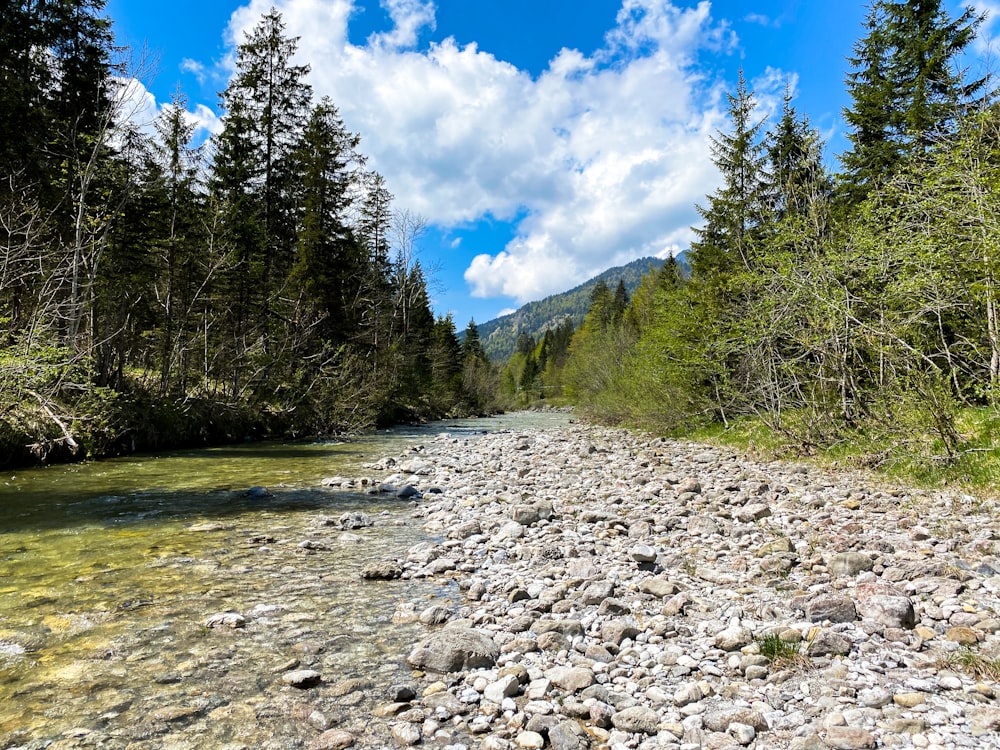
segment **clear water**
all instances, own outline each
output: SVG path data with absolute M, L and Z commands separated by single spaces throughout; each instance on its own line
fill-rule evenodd
M 442 432 L 469 438 L 488 430 L 563 424 L 565 414 L 532 413 L 379 432 L 345 442 L 249 444 L 0 474 L 0 747 L 223 748 L 303 746 L 325 726 L 341 726 L 365 734 L 371 706 L 385 700 L 386 686 L 410 678 L 403 659 L 422 629 L 393 615 L 402 604 L 421 606 L 455 599 L 453 582 L 361 582 L 360 570 L 373 560 L 404 556 L 409 547 L 426 538 L 406 503 L 320 487 L 323 476 L 381 476 L 363 465 L 386 455 L 395 455 Z M 292 667 L 316 669 L 324 676 L 321 687 L 306 692 L 282 685 L 280 675 Z M 341 529 L 324 521 L 357 510 L 377 520 L 374 526 L 352 531 L 361 541 L 343 541 Z M 205 627 L 207 617 L 228 610 L 247 616 L 247 626 L 235 630 Z M 255 499 L 244 492 L 251 486 L 267 486 L 273 496 Z M 301 549 L 303 539 L 329 548 L 320 552 Z M 353 679 L 363 690 L 348 691 Z

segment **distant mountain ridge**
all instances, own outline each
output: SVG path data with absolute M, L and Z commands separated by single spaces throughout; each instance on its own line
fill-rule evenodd
M 644 257 L 622 266 L 611 268 L 583 283 L 565 292 L 527 303 L 514 312 L 477 325 L 479 335 L 486 353 L 494 361 L 505 361 L 514 351 L 518 337 L 523 331 L 537 340 L 549 329 L 557 327 L 568 319 L 577 327 L 583 322 L 590 304 L 591 290 L 603 280 L 613 291 L 620 278 L 631 296 L 644 276 L 653 268 L 661 268 L 665 261 L 654 257 Z M 677 260 L 684 264 L 682 253 Z

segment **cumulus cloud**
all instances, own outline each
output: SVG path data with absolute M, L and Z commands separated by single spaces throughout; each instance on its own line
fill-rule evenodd
M 216 135 L 221 133 L 223 124 L 221 118 L 210 108 L 203 104 L 199 104 L 195 106 L 194 111 L 189 111 L 185 112 L 185 117 L 188 122 L 195 125 L 195 140 L 212 135 Z
M 433 3 L 420 0 L 382 0 L 382 4 L 387 11 L 394 25 L 389 32 L 374 35 L 368 40 L 371 46 L 395 50 L 412 47 L 417 44 L 419 32 L 424 28 L 435 29 L 435 8 Z
M 434 30 L 434 4 L 423 0 L 381 0 L 392 27 L 359 45 L 349 42 L 348 28 L 356 8 L 351 0 L 253 0 L 232 15 L 228 39 L 236 45 L 273 5 L 281 13 L 290 35 L 298 37 L 301 60 L 312 65 L 311 82 L 317 94 L 332 97 L 349 127 L 359 132 L 371 165 L 385 176 L 398 204 L 445 230 L 487 218 L 518 221 L 516 235 L 504 248 L 475 257 L 464 274 L 474 296 L 508 295 L 522 302 L 562 290 L 610 266 L 647 254 L 665 256 L 687 247 L 698 216 L 692 207 L 714 189 L 718 178 L 710 157 L 710 136 L 724 122 L 725 90 L 703 75 L 696 63 L 702 49 L 727 50 L 736 42 L 731 28 L 712 19 L 708 1 L 683 9 L 663 0 L 624 0 L 602 48 L 590 54 L 563 48 L 537 78 L 473 44 L 461 45 L 450 37 L 419 46 L 420 35 Z

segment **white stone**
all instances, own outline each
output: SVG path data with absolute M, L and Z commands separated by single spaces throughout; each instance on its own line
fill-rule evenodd
M 527 750 L 541 750 L 544 746 L 545 742 L 543 736 L 537 733 L 530 731 L 526 731 L 519 733 L 515 740 L 516 745 Z

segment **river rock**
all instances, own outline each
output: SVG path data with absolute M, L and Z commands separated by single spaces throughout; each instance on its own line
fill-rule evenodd
M 857 618 L 857 612 L 855 603 L 851 598 L 841 594 L 822 594 L 811 599 L 806 605 L 805 611 L 808 618 L 814 622 L 828 621 L 836 623 L 854 622 Z
M 717 634 L 714 639 L 714 645 L 718 648 L 724 651 L 735 651 L 739 650 L 753 642 L 753 635 L 749 630 L 738 625 L 731 625 Z
M 406 722 L 396 722 L 391 725 L 390 729 L 390 733 L 395 740 L 401 745 L 406 746 L 412 746 L 420 743 L 422 737 L 420 729 L 412 723 Z
M 623 641 L 635 639 L 640 632 L 635 623 L 629 620 L 606 620 L 601 625 L 601 638 L 604 643 L 608 643 L 620 645 Z
M 727 733 L 731 725 L 739 724 L 753 727 L 758 732 L 765 732 L 769 727 L 765 718 L 759 711 L 747 708 L 734 707 L 725 709 L 715 710 L 705 713 L 703 717 L 703 726 L 712 732 Z
M 945 634 L 945 638 L 949 641 L 966 646 L 971 646 L 977 644 L 979 640 L 979 634 L 971 628 L 964 626 L 956 626 L 948 628 Z
M 403 573 L 403 567 L 395 560 L 383 560 L 366 565 L 361 572 L 361 578 L 365 580 L 391 580 L 400 578 Z
M 338 524 L 342 530 L 350 530 L 369 527 L 373 525 L 374 521 L 367 514 L 360 512 L 350 512 L 342 515 L 338 520 Z
M 225 612 L 212 615 L 206 619 L 204 625 L 208 628 L 218 628 L 238 629 L 246 627 L 246 618 L 241 614 L 234 612 Z
M 819 632 L 808 645 L 807 650 L 807 655 L 813 656 L 846 655 L 850 653 L 852 648 L 852 643 L 848 638 L 841 634 L 833 631 L 824 629 Z
M 644 544 L 639 544 L 632 547 L 630 554 L 633 560 L 640 563 L 654 563 L 657 558 L 657 550 L 652 546 Z
M 533 628 L 536 633 L 541 634 L 549 632 L 556 632 L 570 638 L 584 635 L 584 629 L 580 621 L 576 620 L 550 620 L 540 619 L 534 624 Z
M 411 485 L 405 485 L 394 492 L 395 497 L 402 500 L 415 500 L 422 499 L 423 495 L 421 492 Z
M 861 572 L 873 570 L 874 562 L 870 555 L 858 552 L 845 552 L 832 556 L 829 560 L 827 564 L 831 574 L 835 576 L 855 576 Z
M 407 662 L 415 668 L 440 673 L 458 672 L 465 669 L 493 667 L 499 655 L 499 648 L 491 636 L 478 630 L 459 628 L 447 628 L 430 636 L 417 644 L 407 657 Z
M 526 750 L 541 750 L 545 744 L 545 739 L 541 734 L 534 731 L 524 731 L 519 733 L 515 739 L 515 745 Z
M 512 511 L 511 516 L 512 520 L 523 526 L 531 526 L 537 523 L 540 519 L 540 515 L 536 506 L 532 505 L 522 505 L 515 505 Z
M 958 489 L 902 489 L 858 471 L 772 460 L 578 422 L 556 429 L 441 435 L 379 465 L 400 472 L 384 478 L 394 489 L 367 500 L 372 528 L 355 534 L 363 545 L 344 549 L 314 515 L 264 504 L 267 520 L 226 517 L 226 533 L 204 540 L 211 548 L 183 558 L 162 545 L 146 564 L 197 583 L 200 596 L 169 606 L 116 593 L 89 612 L 56 612 L 71 599 L 26 595 L 23 616 L 0 624 L 0 663 L 7 643 L 26 645 L 30 629 L 39 652 L 72 636 L 58 620 L 122 621 L 128 637 L 94 628 L 86 635 L 92 659 L 44 672 L 65 698 L 59 707 L 88 704 L 84 730 L 48 730 L 60 717 L 40 715 L 38 737 L 10 740 L 29 744 L 200 747 L 230 740 L 246 747 L 405 746 L 407 742 L 466 750 L 512 750 L 518 737 L 555 749 L 732 750 L 738 747 L 828 750 L 835 746 L 956 750 L 1000 746 L 997 684 L 970 671 L 987 665 L 962 651 L 959 635 L 986 660 L 1000 652 L 1000 513 L 994 500 L 964 497 Z M 228 601 L 247 610 L 245 635 L 182 643 L 179 622 L 199 622 L 198 601 Z M 379 556 L 406 584 L 364 585 L 346 578 Z M 148 689 L 149 715 L 139 720 L 127 694 L 101 687 L 121 674 Z M 282 684 L 282 675 L 305 668 L 344 677 L 302 693 Z M 420 504 L 394 502 L 395 487 L 411 480 L 425 492 Z M 380 596 L 386 605 L 367 623 L 343 619 Z M 800 647 L 771 659 L 759 653 L 767 637 Z M 328 553 L 292 556 L 301 539 L 327 542 Z M 472 652 L 450 655 L 458 632 L 476 631 Z M 336 485 L 358 491 L 379 486 L 377 479 L 359 476 Z M 368 630 L 377 631 L 390 652 L 373 660 L 371 646 Z M 139 639 L 134 624 L 147 612 L 156 639 Z M 79 581 L 111 579 L 101 568 L 82 567 Z M 30 679 L 29 654 L 15 656 L 19 681 Z M 397 644 L 416 629 L 412 659 Z M 174 716 L 154 706 L 188 705 Z M 210 684 L 204 697 L 184 687 Z M 418 485 L 403 468 L 423 471 Z
M 355 736 L 349 732 L 341 729 L 330 729 L 309 741 L 306 746 L 308 750 L 343 750 L 353 745 L 356 740 Z
M 498 704 L 503 704 L 503 698 L 512 697 L 518 694 L 520 690 L 521 683 L 516 675 L 508 674 L 489 684 L 483 692 L 483 697 L 488 701 Z
M 859 728 L 843 726 L 832 726 L 827 729 L 824 741 L 827 746 L 836 750 L 865 750 L 876 747 L 876 742 L 874 736 L 866 730 Z
M 862 617 L 874 620 L 887 627 L 910 629 L 916 625 L 916 616 L 912 601 L 907 596 L 898 596 L 875 594 L 866 597 L 858 602 L 858 608 Z
M 549 670 L 545 675 L 551 684 L 569 692 L 577 692 L 589 687 L 595 682 L 595 675 L 592 669 L 581 667 L 569 667 L 559 666 Z
M 639 585 L 639 590 L 644 593 L 661 598 L 665 598 L 677 594 L 680 590 L 677 584 L 663 576 L 656 576 L 656 577 L 644 579 Z
M 418 619 L 421 623 L 428 625 L 437 625 L 447 622 L 450 616 L 450 611 L 447 607 L 440 605 L 431 605 L 420 612 Z
M 659 722 L 658 714 L 650 708 L 642 705 L 623 709 L 612 716 L 612 723 L 615 728 L 625 732 L 653 735 L 657 733 Z
M 576 721 L 562 721 L 549 729 L 548 738 L 552 750 L 585 750 L 590 747 L 590 743 L 582 727 Z
M 302 689 L 307 689 L 320 684 L 322 678 L 320 673 L 310 669 L 301 669 L 288 672 L 282 675 L 281 680 L 283 684 Z

